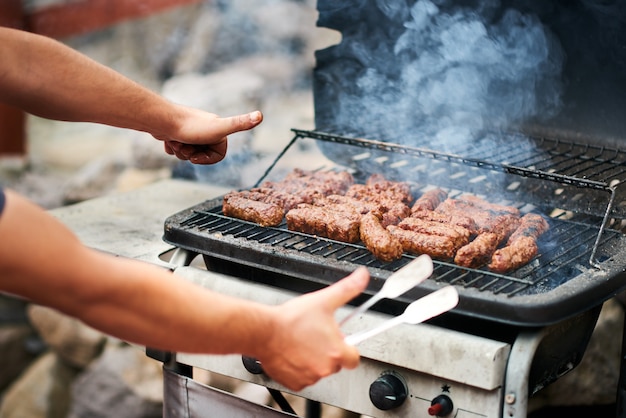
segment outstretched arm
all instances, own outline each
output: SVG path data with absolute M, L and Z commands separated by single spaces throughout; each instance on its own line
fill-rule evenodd
M 109 334 L 130 342 L 170 351 L 219 354 L 238 353 L 259 358 L 267 374 L 292 389 L 298 390 L 344 367 L 353 368 L 358 364 L 359 356 L 355 348 L 344 343 L 342 334 L 334 318 L 335 311 L 362 292 L 367 284 L 369 276 L 363 267 L 347 278 L 322 290 L 298 297 L 278 306 L 268 306 L 215 293 L 179 278 L 164 269 L 139 261 L 112 256 L 87 248 L 63 225 L 44 211 L 12 191 L 6 190 L 6 205 L 0 220 L 0 290 L 55 308 Z
M 222 118 L 210 113 L 173 103 L 107 67 L 50 38 L 18 30 L 0 27 L 0 101 L 41 117 L 59 120 L 91 122 L 148 132 L 158 139 L 164 141 L 166 152 L 199 164 L 212 164 L 224 158 L 227 146 L 227 135 L 236 132 L 253 128 L 262 121 L 262 114 L 257 111 L 248 114 Z

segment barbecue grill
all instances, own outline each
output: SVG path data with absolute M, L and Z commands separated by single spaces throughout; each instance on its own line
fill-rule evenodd
M 457 287 L 461 298 L 457 308 L 420 326 L 408 327 L 382 336 L 362 348 L 363 363 L 354 374 L 340 373 L 299 394 L 314 402 L 326 403 L 371 416 L 447 416 L 526 417 L 528 398 L 578 365 L 585 350 L 603 303 L 626 288 L 626 248 L 622 222 L 626 217 L 626 154 L 618 145 L 625 128 L 617 113 L 624 111 L 623 97 L 599 81 L 594 86 L 604 94 L 601 104 L 588 99 L 599 91 L 581 88 L 590 66 L 588 61 L 568 62 L 557 68 L 572 77 L 559 96 L 567 104 L 543 118 L 535 113 L 509 124 L 487 123 L 477 129 L 461 130 L 468 136 L 448 144 L 440 133 L 417 128 L 416 124 L 352 121 L 344 115 L 359 111 L 359 88 L 368 89 L 354 80 L 375 72 L 394 82 L 386 86 L 392 91 L 401 81 L 403 65 L 417 57 L 397 47 L 406 34 L 408 10 L 415 17 L 418 2 L 401 2 L 395 7 L 374 0 L 361 2 L 346 13 L 347 2 L 319 1 L 319 25 L 342 31 L 343 43 L 318 52 L 314 81 L 316 129 L 293 129 L 294 137 L 258 181 L 279 180 L 289 169 L 290 154 L 307 150 L 314 170 L 347 170 L 361 184 L 373 173 L 383 173 L 388 180 L 408 182 L 415 196 L 438 186 L 454 197 L 468 193 L 519 209 L 521 213 L 537 213 L 549 220 L 550 230 L 538 239 L 539 255 L 525 266 L 503 275 L 484 268 L 467 268 L 436 259 L 432 278 L 399 298 L 378 302 L 373 309 L 382 317 L 399 314 L 412 301 L 448 284 Z M 351 244 L 288 230 L 285 224 L 270 228 L 223 215 L 221 196 L 171 215 L 165 222 L 163 240 L 177 248 L 184 266 L 199 253 L 209 271 L 240 279 L 232 289 L 225 278 L 219 290 L 273 302 L 278 295 L 308 292 L 336 282 L 359 266 L 367 266 L 373 279 L 356 305 L 375 293 L 389 275 L 416 257 L 407 253 L 393 263 L 377 260 L 361 243 Z M 533 11 L 559 40 L 568 57 L 573 57 L 568 16 L 580 24 L 580 10 L 565 4 L 522 6 L 511 0 L 488 14 L 493 20 L 506 15 L 506 10 Z M 237 359 L 176 355 L 177 361 L 267 386 L 276 397 L 284 389 L 264 377 L 261 370 Z M 607 78 L 626 86 L 619 58 Z M 178 272 L 206 285 L 201 272 L 181 267 Z M 589 133 L 598 123 L 586 123 L 599 107 L 606 124 Z M 551 73 L 535 82 L 545 87 L 540 93 L 555 93 L 545 85 L 555 75 Z M 462 7 L 451 4 L 447 16 L 455 16 Z M 370 58 L 377 54 L 384 55 L 380 61 Z M 485 366 L 484 354 L 491 359 Z
M 434 186 L 428 183 L 434 171 L 442 184 L 446 180 L 450 197 L 467 191 L 467 183 L 482 191 L 495 187 L 489 181 L 489 173 L 494 170 L 510 175 L 512 179 L 503 203 L 519 208 L 523 212 L 532 210 L 548 216 L 551 212 L 549 233 L 539 240 L 540 256 L 530 264 L 508 275 L 491 272 L 485 269 L 463 268 L 447 262 L 437 261 L 435 271 L 430 282 L 396 299 L 406 304 L 434 290 L 442 284 L 453 284 L 461 288 L 462 298 L 456 312 L 473 317 L 522 326 L 538 326 L 551 324 L 586 310 L 616 293 L 626 284 L 623 270 L 626 260 L 623 234 L 606 227 L 613 212 L 615 189 L 609 183 L 626 175 L 622 167 L 607 173 L 605 168 L 623 153 L 616 150 L 606 151 L 611 159 L 599 159 L 597 148 L 586 154 L 567 158 L 565 170 L 559 170 L 559 160 L 571 150 L 583 145 L 544 140 L 551 148 L 533 155 L 524 155 L 524 160 L 546 168 L 541 170 L 518 164 L 480 160 L 473 156 L 442 154 L 432 150 L 398 145 L 391 143 L 296 129 L 296 135 L 279 159 L 299 140 L 309 138 L 351 148 L 342 154 L 353 154 L 352 164 L 348 167 L 357 181 L 372 173 L 359 168 L 371 166 L 373 159 L 378 171 L 388 164 L 392 170 L 384 169 L 389 178 L 411 179 L 418 196 L 421 189 Z M 214 269 L 226 263 L 240 264 L 262 272 L 266 278 L 268 270 L 278 276 L 324 285 L 337 281 L 361 265 L 370 267 L 374 279 L 368 290 L 373 295 L 387 276 L 415 257 L 405 253 L 401 260 L 388 263 L 379 261 L 361 244 L 350 244 L 288 230 L 285 224 L 275 227 L 262 227 L 256 224 L 224 216 L 221 211 L 222 199 L 218 198 L 200 204 L 169 218 L 166 222 L 164 240 L 178 247 L 201 253 Z M 593 191 L 603 191 L 605 204 L 596 216 L 563 210 L 554 211 L 552 195 L 567 187 L 577 187 L 579 197 L 573 203 L 589 210 L 596 202 L 586 200 Z M 537 196 L 529 197 L 529 190 L 547 193 L 548 197 Z M 570 168 L 584 163 L 586 169 Z M 266 176 L 276 167 L 277 160 Z M 577 177 L 577 170 L 585 174 Z

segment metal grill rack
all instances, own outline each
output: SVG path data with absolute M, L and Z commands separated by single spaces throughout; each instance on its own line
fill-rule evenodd
M 626 260 L 626 254 L 615 249 L 626 248 L 623 235 L 612 231 L 604 235 L 599 249 L 610 267 L 603 271 L 583 266 L 597 234 L 597 227 L 567 220 L 551 219 L 551 238 L 561 243 L 550 248 L 541 248 L 542 255 L 530 264 L 508 275 L 495 274 L 486 270 L 462 268 L 453 264 L 436 261 L 434 274 L 426 283 L 397 299 L 400 303 L 408 303 L 438 288 L 443 282 L 460 286 L 461 302 L 457 311 L 471 316 L 515 324 L 534 325 L 551 323 L 587 309 L 593 301 L 601 302 L 621 287 L 626 279 L 620 267 Z M 287 230 L 285 226 L 265 227 L 224 216 L 221 212 L 222 198 L 217 198 L 203 203 L 173 216 L 166 221 L 164 240 L 176 246 L 220 260 L 220 264 L 230 263 L 245 266 L 255 273 L 246 274 L 253 279 L 277 274 L 289 283 L 297 280 L 322 285 L 332 284 L 352 271 L 359 265 L 367 265 L 373 278 L 365 294 L 373 294 L 390 274 L 411 260 L 414 256 L 406 255 L 391 264 L 377 260 L 361 245 L 344 243 Z
M 509 182 L 505 188 L 499 180 L 495 186 L 482 181 L 476 189 L 478 193 L 497 194 L 514 202 L 531 203 L 547 208 L 560 208 L 601 218 L 595 242 L 589 257 L 589 264 L 597 268 L 603 268 L 597 257 L 597 250 L 602 241 L 602 237 L 612 218 L 626 219 L 626 196 L 623 191 L 626 178 L 626 152 L 611 148 L 589 144 L 580 144 L 560 139 L 533 138 L 517 133 L 511 133 L 498 137 L 498 142 L 514 144 L 518 146 L 496 147 L 488 135 L 482 140 L 473 141 L 453 154 L 442 152 L 419 146 L 424 145 L 411 138 L 412 146 L 389 142 L 323 132 L 299 129 L 291 129 L 296 135 L 256 184 L 260 184 L 288 149 L 299 139 L 310 138 L 320 141 L 322 150 L 333 153 L 332 158 L 356 167 L 362 159 L 351 155 L 349 159 L 338 157 L 336 144 L 342 144 L 341 151 L 345 155 L 346 145 L 358 150 L 366 149 L 385 154 L 389 159 L 385 172 L 392 176 L 394 166 L 403 168 L 402 159 L 408 157 L 430 161 L 430 165 L 421 171 L 430 174 L 427 181 L 432 182 L 435 177 L 431 174 L 438 170 L 448 171 L 446 175 L 438 176 L 444 179 L 444 187 L 458 186 L 468 191 L 474 179 L 467 179 L 467 168 L 472 168 L 511 175 Z M 404 181 L 411 177 L 411 170 L 402 169 L 398 170 L 397 178 Z M 454 172 L 455 167 L 461 167 L 460 171 Z
M 574 276 L 580 274 L 585 260 L 595 240 L 597 229 L 589 225 L 565 220 L 551 219 L 550 237 L 539 244 L 541 256 L 533 263 L 521 268 L 509 275 L 500 274 L 481 269 L 467 268 L 441 261 L 435 261 L 436 267 L 433 279 L 437 282 L 457 285 L 467 288 L 474 288 L 482 292 L 505 295 L 509 297 L 547 292 L 554 289 Z M 363 245 L 347 243 L 288 230 L 285 223 L 277 227 L 261 227 L 256 224 L 224 216 L 221 211 L 221 200 L 206 203 L 206 209 L 196 208 L 192 216 L 182 222 L 181 227 L 200 231 L 204 234 L 225 236 L 265 245 L 276 251 L 290 251 L 316 256 L 314 263 L 319 263 L 318 256 L 326 263 L 344 262 L 394 272 L 415 257 L 404 253 L 402 259 L 386 263 L 375 258 Z M 613 243 L 621 238 L 621 234 L 611 230 L 601 242 L 599 247 L 612 249 Z M 560 245 L 547 245 L 545 241 L 558 241 Z

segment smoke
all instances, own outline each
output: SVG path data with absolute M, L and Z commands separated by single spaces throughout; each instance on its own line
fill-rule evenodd
M 405 1 L 391 2 L 377 1 L 376 6 L 383 15 L 392 18 L 405 17 L 396 39 L 391 30 L 388 37 L 373 41 L 371 32 L 362 28 L 344 36 L 344 44 L 350 43 L 349 52 L 364 68 L 351 87 L 338 95 L 334 125 L 342 127 L 367 127 L 368 132 L 398 141 L 402 136 L 405 144 L 411 138 L 432 138 L 438 145 L 445 143 L 453 151 L 457 141 L 466 141 L 482 130 L 501 130 L 534 118 L 549 118 L 561 108 L 561 73 L 564 61 L 564 55 L 557 41 L 537 17 L 513 9 L 498 11 L 499 3 L 495 1 L 484 2 L 476 8 L 453 6 L 444 1 L 419 0 L 410 7 Z

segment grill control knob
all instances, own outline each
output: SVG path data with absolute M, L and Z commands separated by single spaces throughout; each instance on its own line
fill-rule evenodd
M 252 357 L 242 356 L 242 360 L 243 364 L 247 371 L 251 373 L 256 375 L 265 373 L 262 367 L 261 362 L 255 358 Z
M 375 407 L 381 410 L 388 410 L 396 408 L 402 405 L 408 394 L 408 389 L 404 380 L 401 376 L 392 372 L 383 374 L 379 377 L 370 385 L 369 392 L 369 396 L 372 403 Z
M 450 397 L 446 395 L 440 395 L 431 400 L 431 405 L 428 409 L 428 414 L 432 416 L 438 416 L 443 417 L 449 415 L 453 410 L 453 403 Z

